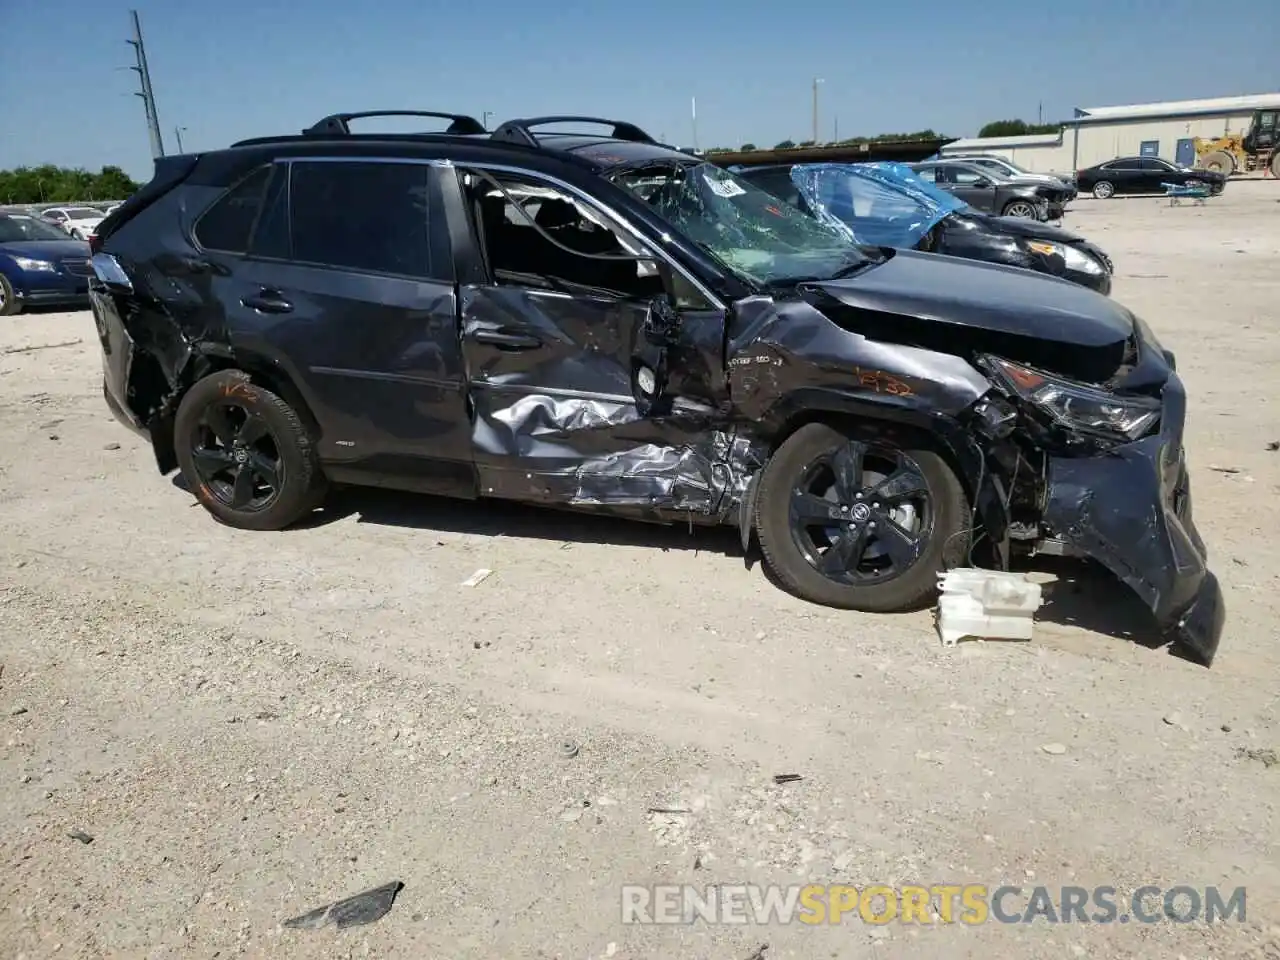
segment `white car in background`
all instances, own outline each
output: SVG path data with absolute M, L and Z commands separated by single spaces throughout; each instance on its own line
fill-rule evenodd
M 1071 179 L 1049 174 L 1036 173 L 1025 169 L 1002 157 L 991 155 L 973 154 L 969 155 L 948 155 L 943 157 L 944 160 L 955 160 L 978 165 L 995 171 L 1011 179 L 1026 181 L 1034 181 L 1055 184 L 1069 184 Z
M 82 206 L 68 206 L 47 208 L 40 213 L 42 218 L 59 226 L 75 239 L 87 240 L 105 218 L 105 214 L 100 210 Z

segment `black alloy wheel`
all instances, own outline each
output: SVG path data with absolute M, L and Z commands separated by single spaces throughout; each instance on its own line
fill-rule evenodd
M 783 584 L 802 597 L 827 605 L 877 612 L 912 610 L 934 598 L 938 571 L 962 563 L 968 547 L 968 512 L 963 487 L 943 458 L 913 442 L 882 435 L 847 436 L 824 424 L 809 424 L 787 440 L 767 465 L 759 493 L 757 526 L 764 555 Z
M 182 399 L 175 420 L 175 448 L 185 481 L 202 505 L 220 521 L 234 527 L 256 530 L 281 530 L 311 512 L 323 500 L 325 485 L 309 430 L 297 412 L 283 399 L 237 369 L 213 373 L 195 384 Z
M 268 508 L 279 494 L 284 470 L 277 441 L 264 417 L 249 409 L 236 399 L 224 398 L 205 407 L 190 440 L 192 460 L 200 480 L 220 502 L 235 510 L 253 512 Z

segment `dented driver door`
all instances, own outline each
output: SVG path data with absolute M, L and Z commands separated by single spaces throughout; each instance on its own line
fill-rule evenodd
M 636 405 L 632 365 L 655 299 L 667 296 L 657 263 L 626 256 L 640 245 L 620 242 L 608 215 L 563 186 L 509 173 L 481 178 L 461 171 L 458 196 L 465 212 L 466 233 L 456 240 L 460 280 L 471 271 L 472 281 L 459 283 L 461 338 L 471 412 L 473 453 L 483 495 L 549 503 L 686 510 L 703 508 L 712 496 L 701 476 L 689 477 L 688 452 L 708 430 L 705 402 L 716 387 L 698 369 L 720 368 L 719 355 L 708 358 L 684 341 L 667 349 L 672 370 L 667 386 L 686 400 L 657 414 Z M 719 344 L 723 321 L 711 331 L 698 326 L 682 336 Z

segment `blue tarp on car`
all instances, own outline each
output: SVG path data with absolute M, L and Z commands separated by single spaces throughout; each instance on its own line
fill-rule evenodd
M 858 244 L 906 248 L 914 248 L 929 230 L 951 212 L 966 207 L 965 202 L 925 181 L 906 165 L 890 162 L 861 164 L 801 164 L 791 168 L 790 177 L 815 215 L 848 235 Z

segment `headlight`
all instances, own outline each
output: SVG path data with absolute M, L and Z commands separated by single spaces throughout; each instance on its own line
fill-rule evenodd
M 25 271 L 36 272 L 40 271 L 47 272 L 53 272 L 55 268 L 54 264 L 50 262 L 36 259 L 19 256 L 13 256 L 12 258 L 19 268 Z
M 1103 267 L 1093 258 L 1069 245 L 1052 242 L 1033 240 L 1029 240 L 1025 242 L 1031 250 L 1046 256 L 1055 255 L 1063 257 L 1067 268 L 1095 275 L 1101 275 L 1105 272 Z
M 983 358 L 986 367 L 1013 392 L 1045 413 L 1061 426 L 1071 430 L 1135 440 L 1143 436 L 1160 416 L 1160 403 L 1151 397 L 1122 397 L 1097 388 L 1060 379 L 998 357 L 988 356 Z

